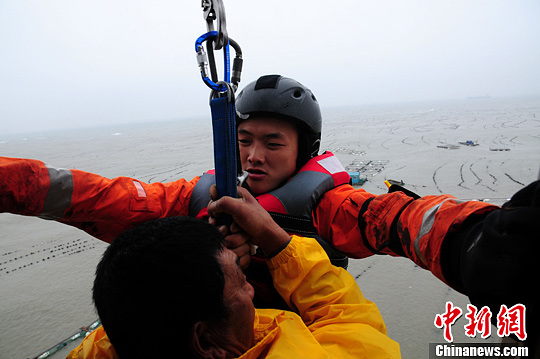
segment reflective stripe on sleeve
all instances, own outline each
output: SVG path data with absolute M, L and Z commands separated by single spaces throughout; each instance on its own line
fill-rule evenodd
M 421 226 L 416 237 L 414 241 L 414 250 L 417 256 L 423 264 L 427 266 L 427 262 L 421 252 L 420 247 L 420 242 L 421 238 L 428 234 L 431 230 L 434 224 L 436 215 L 438 211 L 442 206 L 446 202 L 450 200 L 456 203 L 461 203 L 465 201 L 458 200 L 454 198 L 449 198 L 436 205 L 432 207 L 425 212 L 423 217 Z
M 137 181 L 134 180 L 132 181 L 137 191 L 137 194 L 139 198 L 146 198 L 147 196 L 145 191 L 141 183 Z
M 70 206 L 73 193 L 73 178 L 70 170 L 61 168 L 54 168 L 45 163 L 48 171 L 50 185 L 45 200 L 42 213 L 38 216 L 41 218 L 54 220 L 63 219 L 65 210 Z

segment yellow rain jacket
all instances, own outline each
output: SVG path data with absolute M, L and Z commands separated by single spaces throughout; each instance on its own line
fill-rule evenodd
M 344 269 L 332 266 L 325 252 L 314 239 L 293 236 L 289 245 L 276 256 L 267 261 L 277 290 L 295 312 L 270 309 L 257 309 L 254 325 L 255 331 L 255 345 L 240 357 L 242 359 L 273 358 L 401 358 L 399 345 L 386 335 L 386 327 L 376 305 L 364 298 L 353 277 Z M 72 359 L 79 358 L 89 359 L 118 358 L 102 327 L 90 334 L 67 358 Z

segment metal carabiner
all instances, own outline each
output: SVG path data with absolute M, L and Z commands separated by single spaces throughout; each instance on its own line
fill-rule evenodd
M 229 89 L 223 82 L 231 84 L 232 91 L 235 92 L 241 79 L 242 66 L 243 62 L 241 48 L 235 41 L 228 37 L 226 29 L 226 25 L 224 5 L 222 0 L 202 0 L 204 18 L 207 22 L 208 32 L 199 37 L 195 43 L 195 50 L 197 54 L 197 58 L 203 82 L 215 92 L 224 95 Z M 223 58 L 224 72 L 222 81 L 219 81 L 214 54 L 214 49 L 218 50 L 223 49 Z M 236 51 L 231 73 L 230 45 Z M 213 20 L 217 20 L 217 32 L 214 28 Z M 206 52 L 203 44 L 206 41 Z
M 217 31 L 212 31 L 202 35 L 196 40 L 195 45 L 195 50 L 197 53 L 197 59 L 200 69 L 202 79 L 204 83 L 214 91 L 221 92 L 227 91 L 227 87 L 222 84 L 214 82 L 209 78 L 208 71 L 208 57 L 204 49 L 203 43 L 208 40 L 213 39 L 217 36 Z M 230 84 L 230 67 L 229 44 L 227 43 L 223 49 L 224 57 L 224 76 L 223 81 Z M 211 64 L 209 65 L 213 66 L 216 64 Z
M 202 0 L 203 17 L 207 23 L 207 28 L 208 32 L 217 31 L 216 41 L 215 39 L 214 49 L 219 50 L 228 44 L 228 35 L 226 27 L 226 18 L 224 5 L 222 0 Z M 213 23 L 214 19 L 217 23 L 217 28 L 215 31 Z

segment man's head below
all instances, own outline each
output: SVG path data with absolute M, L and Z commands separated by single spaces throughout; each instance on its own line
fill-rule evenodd
M 223 237 L 216 228 L 204 222 L 186 217 L 173 217 L 147 222 L 127 231 L 111 243 L 97 267 L 93 291 L 94 302 L 105 329 L 120 358 L 182 357 L 189 358 L 205 358 L 236 357 L 248 350 L 253 344 L 254 308 L 252 302 L 254 292 L 237 263 L 237 255 L 223 246 Z
M 254 194 L 263 194 L 280 186 L 305 164 L 310 158 L 318 154 L 320 143 L 322 120 L 320 109 L 317 100 L 310 90 L 295 80 L 277 75 L 266 75 L 247 85 L 239 94 L 236 102 L 239 148 L 242 169 L 249 172 L 248 184 Z

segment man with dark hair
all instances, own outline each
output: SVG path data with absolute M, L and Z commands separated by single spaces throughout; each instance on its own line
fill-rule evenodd
M 231 314 L 225 303 L 224 294 L 225 277 L 219 261 L 223 246 L 223 237 L 216 228 L 187 217 L 173 217 L 160 220 L 154 220 L 127 231 L 109 246 L 97 268 L 93 291 L 93 297 L 99 316 L 113 343 L 162 343 L 151 347 L 153 353 L 157 358 L 171 350 L 176 346 L 167 347 L 164 343 L 177 343 L 179 338 L 188 338 L 191 327 L 197 320 L 211 320 L 216 327 L 225 327 Z M 138 356 L 149 358 L 153 356 L 146 352 L 141 345 L 114 346 L 122 357 L 131 358 Z M 168 320 L 171 318 L 182 318 L 182 320 Z M 140 330 L 143 322 L 146 329 Z
M 216 216 L 227 213 L 233 216 L 232 233 L 226 238 L 245 237 L 264 251 L 277 290 L 286 302 L 296 313 L 273 309 L 255 309 L 252 300 L 254 291 L 240 268 L 238 256 L 224 246 L 224 237 L 215 227 L 205 222 L 187 217 L 173 217 L 147 222 L 123 233 L 109 246 L 97 268 L 93 296 L 103 327 L 95 331 L 76 349 L 70 354 L 69 358 L 168 358 L 172 357 L 191 358 L 329 358 L 400 358 L 399 345 L 386 336 L 386 327 L 375 304 L 365 299 L 352 276 L 343 269 L 333 266 L 317 241 L 311 238 L 290 236 L 273 221 L 270 216 L 245 189 L 239 188 L 240 199 L 225 197 L 209 205 L 209 214 Z M 104 329 L 116 351 L 109 345 Z

